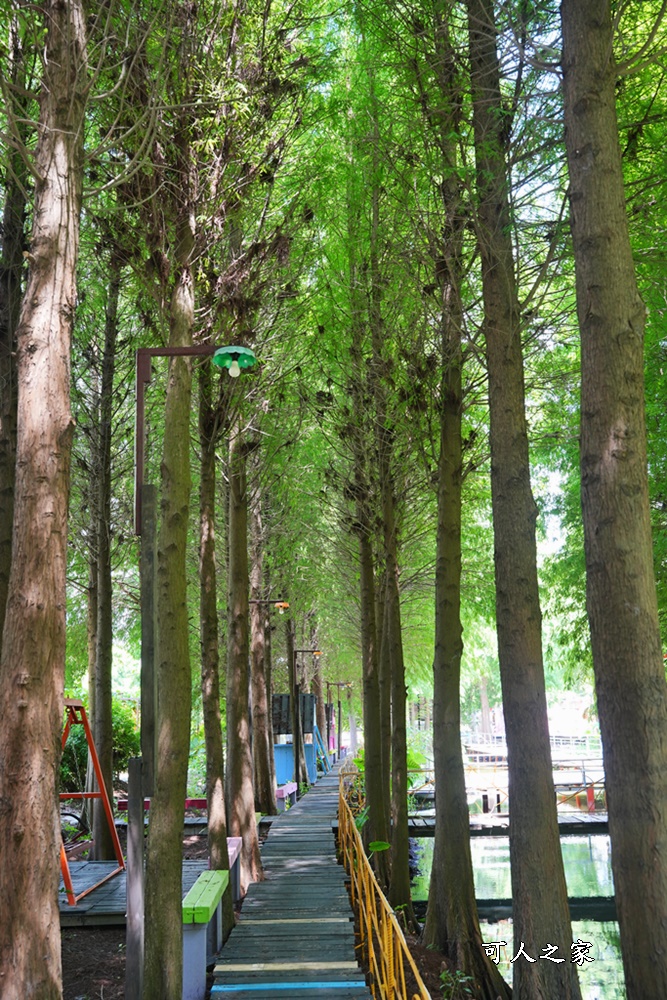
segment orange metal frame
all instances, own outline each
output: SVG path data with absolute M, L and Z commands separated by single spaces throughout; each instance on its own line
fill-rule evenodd
M 101 799 L 111 834 L 118 867 L 92 886 L 77 895 L 73 887 L 65 845 L 61 843 L 60 859 L 61 871 L 69 905 L 74 906 L 78 901 L 125 869 L 125 863 L 117 833 L 110 801 L 102 773 L 92 734 L 83 703 L 77 699 L 65 699 L 65 705 L 67 716 L 62 736 L 61 745 L 64 750 L 72 725 L 83 725 L 98 787 L 98 792 L 60 793 L 60 801 L 75 799 Z

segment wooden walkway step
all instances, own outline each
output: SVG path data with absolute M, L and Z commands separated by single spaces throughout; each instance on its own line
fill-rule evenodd
M 336 821 L 338 802 L 338 770 L 324 777 L 289 811 L 274 818 L 262 851 L 265 880 L 251 885 L 243 903 L 239 922 L 226 942 L 216 966 L 211 998 L 239 1000 L 371 1000 L 372 995 L 357 962 L 353 917 L 346 885 L 347 875 L 337 862 L 332 824 Z

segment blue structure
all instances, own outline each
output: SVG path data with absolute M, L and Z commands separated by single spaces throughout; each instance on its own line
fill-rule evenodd
M 274 748 L 274 754 L 277 785 L 282 785 L 294 779 L 294 748 L 292 744 L 276 744 Z M 316 747 L 312 744 L 304 744 L 306 767 L 310 783 L 314 784 L 317 780 Z

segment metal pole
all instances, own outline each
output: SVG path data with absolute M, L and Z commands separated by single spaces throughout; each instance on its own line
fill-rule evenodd
M 330 749 L 330 731 L 331 727 L 330 722 L 331 711 L 330 702 L 330 683 L 327 682 L 326 711 L 326 751 L 328 756 Z
M 295 757 L 295 766 L 297 790 L 296 795 L 298 800 L 300 797 L 300 788 L 302 749 L 301 704 L 301 687 L 299 683 L 295 683 L 295 731 L 294 735 Z
M 142 782 L 142 758 L 131 758 L 128 763 L 128 830 L 127 853 L 126 894 L 127 911 L 126 928 L 126 957 L 125 994 L 126 1000 L 142 1000 L 144 967 L 144 806 Z
M 143 794 L 150 797 L 154 791 L 156 749 L 157 677 L 155 666 L 155 649 L 157 636 L 156 621 L 156 523 L 157 489 L 154 485 L 144 485 L 141 490 L 143 531 L 141 541 L 140 570 L 141 644 L 141 748 L 143 764 Z
M 338 753 L 338 760 L 342 759 L 341 758 L 341 749 L 342 727 L 342 708 L 340 696 L 340 685 L 338 685 Z

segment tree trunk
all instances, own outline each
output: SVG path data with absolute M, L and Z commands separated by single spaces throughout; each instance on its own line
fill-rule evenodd
M 390 837 L 386 822 L 387 812 L 382 794 L 379 691 L 374 588 L 374 573 L 372 549 L 369 533 L 359 534 L 361 626 L 363 685 L 364 756 L 366 799 L 369 810 L 368 819 L 368 840 L 389 843 Z M 390 872 L 389 859 L 386 851 L 374 853 L 373 860 L 380 886 L 389 885 Z M 337 700 L 340 706 L 340 689 Z
M 226 709 L 227 717 L 227 795 L 230 835 L 243 838 L 240 858 L 241 890 L 244 894 L 249 883 L 263 878 L 255 817 L 252 756 L 249 713 L 248 557 L 247 534 L 248 503 L 246 475 L 247 448 L 238 425 L 233 431 L 230 440 L 229 480 L 230 500 L 228 529 L 229 533 L 229 569 L 227 687 Z
M 436 828 L 424 943 L 442 952 L 458 968 L 474 979 L 480 999 L 495 1000 L 512 996 L 498 969 L 484 953 L 476 901 L 470 843 L 469 814 L 460 733 L 460 675 L 463 650 L 461 612 L 462 398 L 461 334 L 463 318 L 460 290 L 463 273 L 461 246 L 463 217 L 457 176 L 452 170 L 445 182 L 446 240 L 442 265 L 437 269 L 442 296 L 442 375 L 440 408 L 440 449 L 438 469 L 438 517 L 436 545 L 434 687 L 433 739 L 436 797 Z
M 385 821 L 387 830 L 390 830 L 391 816 L 391 719 L 392 715 L 391 698 L 391 664 L 389 656 L 389 633 L 387 616 L 388 610 L 386 599 L 386 583 L 384 579 L 376 584 L 376 621 L 378 629 L 378 646 L 379 652 L 378 671 L 380 724 L 381 767 L 382 794 L 385 805 Z M 382 592 L 378 597 L 377 591 Z
M 265 663 L 268 709 L 268 719 L 269 741 L 271 750 L 269 758 L 271 787 L 274 791 L 274 798 L 277 784 L 276 777 L 274 748 L 275 744 L 275 737 L 273 727 L 272 700 L 274 689 L 272 667 L 272 634 L 273 628 L 270 613 L 264 617 L 265 639 Z M 269 568 L 265 568 L 265 599 L 269 598 L 271 583 Z
M 253 603 L 250 608 L 251 642 L 252 740 L 254 768 L 255 809 L 265 814 L 276 815 L 277 809 L 271 764 L 273 749 L 271 739 L 270 714 L 271 696 L 266 657 L 265 638 L 268 613 L 267 605 L 262 603 L 263 548 L 264 543 L 261 507 L 261 492 L 258 480 L 260 473 L 259 462 L 253 462 L 255 483 L 251 492 L 250 517 L 251 555 L 250 589 Z
M 199 561 L 201 659 L 201 686 L 206 758 L 207 836 L 211 870 L 230 870 L 227 841 L 227 824 L 224 785 L 224 770 L 220 697 L 220 684 L 215 547 L 215 512 L 216 480 L 215 467 L 216 423 L 211 401 L 211 366 L 206 363 L 199 367 L 199 404 L 200 482 L 199 512 L 200 516 Z M 226 937 L 234 925 L 233 905 L 230 886 L 223 898 L 223 932 Z
M 514 941 L 524 942 L 527 953 L 537 960 L 548 942 L 564 947 L 572 938 L 553 784 L 541 639 L 541 614 L 537 581 L 535 529 L 537 510 L 532 496 L 525 412 L 520 312 L 515 280 L 507 180 L 504 113 L 501 98 L 492 0 L 468 0 L 468 12 L 478 203 L 478 240 L 481 258 L 489 391 L 492 503 L 495 545 L 496 609 L 500 668 L 508 752 L 510 824 Z M 581 997 L 574 963 L 520 960 L 514 963 L 514 994 L 522 1000 L 566 1000 Z
M 61 996 L 60 923 L 58 909 L 58 859 L 61 840 L 56 796 L 63 715 L 67 510 L 73 425 L 69 398 L 71 330 L 76 300 L 76 275 L 83 166 L 83 131 L 87 86 L 85 17 L 79 1 L 44 3 L 45 53 L 38 142 L 34 162 L 36 178 L 30 272 L 17 330 L 18 356 L 17 455 L 12 557 L 0 666 L 0 883 L 0 908 L 5 916 L 0 923 L 0 994 L 3 998 L 30 997 L 36 1000 L 58 1000 Z
M 312 692 L 316 698 L 316 723 L 323 741 L 326 741 L 326 720 L 324 700 L 324 687 L 323 683 L 321 662 L 320 658 L 316 657 L 312 682 Z
M 161 470 L 162 476 L 161 515 L 158 546 L 157 598 L 158 618 L 157 653 L 157 675 L 158 697 L 155 789 L 151 804 L 146 863 L 145 923 L 146 937 L 144 996 L 171 1000 L 180 1000 L 182 988 L 182 839 L 189 753 L 191 698 L 191 677 L 186 580 L 186 554 L 190 491 L 190 448 L 191 360 L 187 357 L 172 357 L 169 364 Z M 189 266 L 181 265 L 170 302 L 170 346 L 190 346 L 194 312 L 192 277 Z
M 117 317 L 121 275 L 121 264 L 118 253 L 113 253 L 110 263 L 110 276 L 105 321 L 105 336 L 102 363 L 99 419 L 99 447 L 96 464 L 98 495 L 95 507 L 97 518 L 95 529 L 97 556 L 97 625 L 95 635 L 95 659 L 93 713 L 93 736 L 109 799 L 113 803 L 112 647 L 113 641 L 111 544 L 110 533 L 111 511 L 111 450 L 115 357 L 118 326 Z M 93 860 L 112 860 L 115 856 L 112 836 L 101 799 L 96 799 L 93 808 Z
M 617 71 L 613 54 L 613 26 L 609 0 L 592 0 L 584 5 L 565 0 L 561 3 L 566 141 L 570 179 L 570 201 L 581 346 L 581 482 L 587 578 L 587 597 L 607 793 L 614 882 L 628 1000 L 667 997 L 667 824 L 664 817 L 667 800 L 667 693 L 657 613 L 648 490 L 643 370 L 644 306 L 639 295 L 629 239 L 615 103 Z
M 391 437 L 386 425 L 386 415 L 382 389 L 378 386 L 376 425 L 378 437 L 379 470 L 382 500 L 382 517 L 385 575 L 385 627 L 383 631 L 383 644 L 386 643 L 391 682 L 391 859 L 391 875 L 387 899 L 394 908 L 400 907 L 407 926 L 414 929 L 416 925 L 411 899 L 409 865 L 406 704 L 407 694 L 401 628 L 397 531 L 396 527 L 393 477 L 391 473 Z M 378 712 L 381 712 L 381 692 L 378 679 Z M 380 747 L 383 720 L 379 719 Z M 376 350 L 376 361 L 380 361 L 379 351 Z

